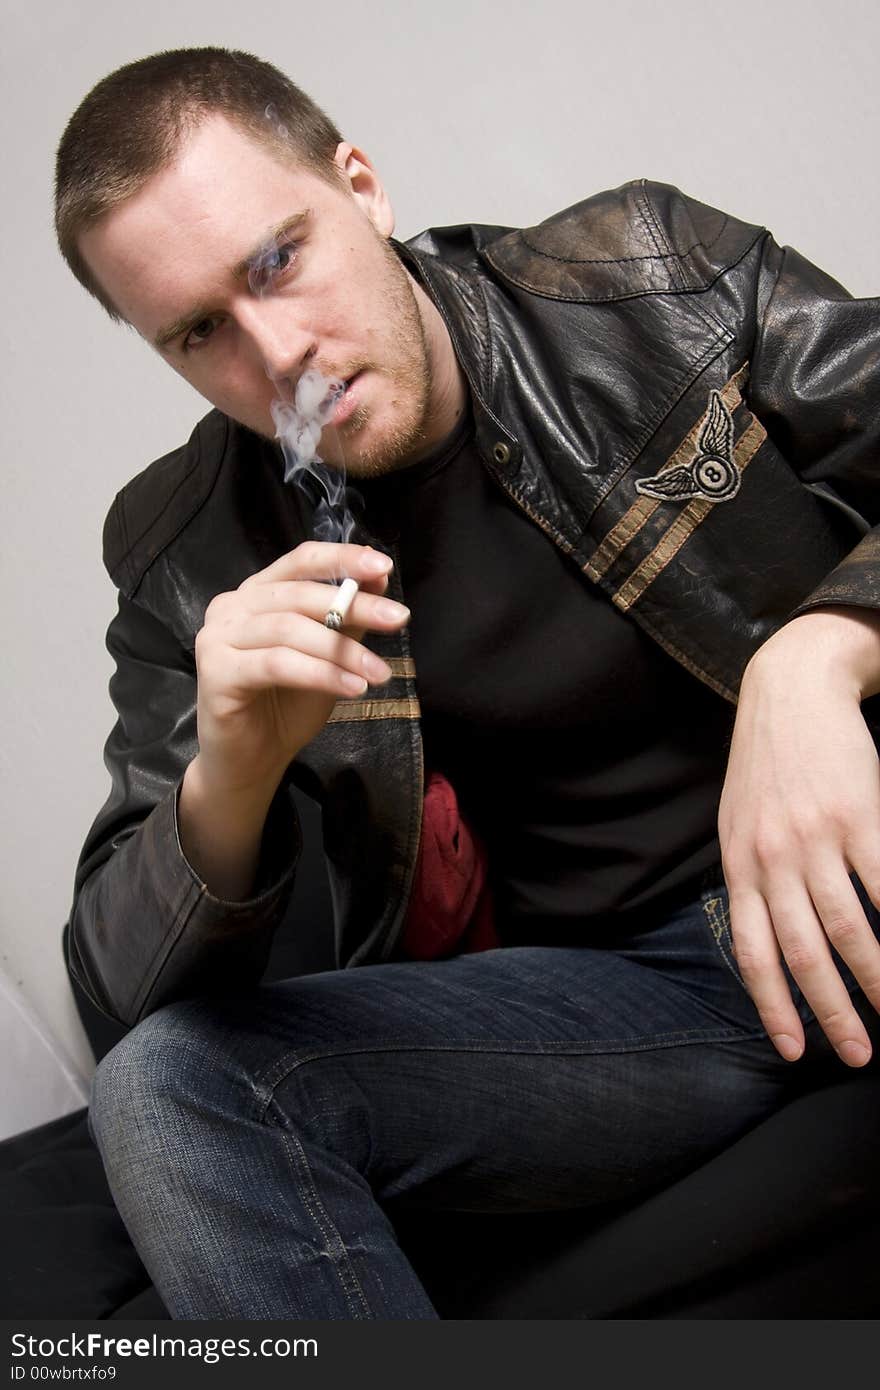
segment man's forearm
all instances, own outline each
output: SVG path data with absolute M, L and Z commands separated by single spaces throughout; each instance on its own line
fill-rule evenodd
M 197 754 L 186 770 L 181 788 L 178 806 L 178 825 L 182 850 L 185 858 L 213 896 L 228 902 L 242 901 L 251 896 L 258 866 L 262 836 L 268 811 L 277 788 L 277 782 L 229 791 L 213 787 L 205 776 L 204 768 Z

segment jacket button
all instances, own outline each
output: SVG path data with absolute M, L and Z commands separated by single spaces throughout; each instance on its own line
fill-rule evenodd
M 510 449 L 506 443 L 499 441 L 494 445 L 493 452 L 494 459 L 500 464 L 505 464 L 509 462 L 511 454 Z

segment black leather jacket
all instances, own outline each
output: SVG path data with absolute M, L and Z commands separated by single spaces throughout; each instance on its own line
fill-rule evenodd
M 880 318 L 875 300 L 856 300 L 793 250 L 779 248 L 768 233 L 694 201 L 669 186 L 641 181 L 595 196 L 528 230 L 468 225 L 427 231 L 395 249 L 439 308 L 471 388 L 478 452 L 494 480 L 582 571 L 696 677 L 733 702 L 746 661 L 777 627 L 804 609 L 834 603 L 876 606 L 880 600 L 880 553 L 876 449 L 880 415 Z M 118 495 L 105 524 L 105 564 L 119 591 L 119 611 L 107 634 L 116 669 L 110 688 L 119 717 L 105 749 L 113 790 L 89 833 L 78 867 L 69 936 L 70 967 L 97 1006 L 130 1025 L 169 1000 L 258 981 L 291 890 L 300 837 L 286 781 L 268 816 L 256 896 L 244 903 L 223 903 L 210 895 L 181 855 L 176 823 L 176 791 L 196 748 L 194 639 L 212 595 L 231 589 L 309 535 L 309 509 L 298 491 L 283 487 L 276 449 L 215 411 L 201 421 L 187 445 L 150 466 Z M 416 674 L 404 634 L 368 639 L 393 666 L 394 680 L 361 700 L 339 702 L 329 723 L 288 770 L 292 782 L 321 803 L 341 967 L 390 959 L 405 914 L 420 836 L 423 773 Z

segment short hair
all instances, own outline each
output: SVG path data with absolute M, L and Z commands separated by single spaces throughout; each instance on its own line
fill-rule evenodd
M 342 134 L 324 112 L 280 70 L 247 52 L 213 47 L 167 50 L 118 68 L 95 85 L 71 116 L 56 152 L 55 223 L 60 251 L 76 278 L 118 322 L 122 317 L 90 270 L 78 247 L 79 235 L 108 212 L 135 194 L 153 175 L 172 162 L 184 138 L 206 118 L 218 113 L 277 155 L 305 167 L 329 183 L 341 186 L 343 175 L 333 159 Z

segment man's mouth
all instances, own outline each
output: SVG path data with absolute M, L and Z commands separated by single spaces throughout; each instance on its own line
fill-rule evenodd
M 342 424 L 353 412 L 357 403 L 357 385 L 361 375 L 360 371 L 345 382 L 345 389 L 340 397 L 329 423 L 334 426 Z

